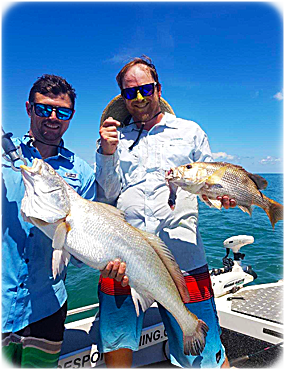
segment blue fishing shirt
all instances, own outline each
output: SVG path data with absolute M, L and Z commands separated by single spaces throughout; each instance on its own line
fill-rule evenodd
M 21 172 L 15 172 L 6 160 L 2 159 L 2 251 L 2 332 L 15 332 L 58 311 L 67 299 L 67 294 L 64 282 L 66 275 L 66 268 L 55 280 L 52 275 L 52 241 L 36 227 L 24 221 L 20 213 L 21 205 L 25 190 Z M 64 147 L 59 147 L 58 155 L 45 159 L 79 195 L 90 200 L 95 200 L 96 192 L 94 171 L 89 165 Z M 29 167 L 34 158 L 41 158 L 40 152 L 30 144 L 30 138 L 13 139 L 15 146 L 20 145 Z M 21 164 L 19 160 L 15 165 Z

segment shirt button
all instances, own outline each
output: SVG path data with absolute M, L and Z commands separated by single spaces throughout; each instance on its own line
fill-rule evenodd
M 29 259 L 27 257 L 25 260 L 26 263 L 29 263 Z
M 29 237 L 34 237 L 34 234 L 31 232 L 29 235 Z
M 22 283 L 19 285 L 21 289 L 22 288 L 24 287 L 24 283 Z

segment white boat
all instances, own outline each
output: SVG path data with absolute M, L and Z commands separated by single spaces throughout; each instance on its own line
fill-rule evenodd
M 271 366 L 279 361 L 283 342 L 283 281 L 267 284 L 244 286 L 254 280 L 257 276 L 250 266 L 243 266 L 242 261 L 244 254 L 240 252 L 241 247 L 254 241 L 253 236 L 240 235 L 229 238 L 224 241 L 224 247 L 227 248 L 227 253 L 223 260 L 223 267 L 210 271 L 218 315 L 223 332 L 222 337 L 230 363 L 238 367 L 243 365 L 244 361 L 260 361 L 266 352 L 265 360 L 261 360 L 261 366 L 251 366 L 254 367 L 266 367 L 266 357 Z M 103 355 L 97 350 L 98 334 L 98 319 L 93 315 L 88 318 L 71 322 L 65 325 L 66 329 L 59 364 L 60 368 L 99 367 L 105 367 Z M 133 367 L 165 367 L 169 357 L 167 335 L 155 302 L 146 312 L 139 350 L 134 353 Z M 99 306 L 96 304 L 69 311 L 68 316 L 93 310 Z M 229 258 L 230 249 L 233 253 L 234 259 Z

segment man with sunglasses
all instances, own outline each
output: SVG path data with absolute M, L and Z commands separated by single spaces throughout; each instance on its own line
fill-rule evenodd
M 115 205 L 125 212 L 126 219 L 134 226 L 157 235 L 162 239 L 172 252 L 181 269 L 185 271 L 185 279 L 191 298 L 191 302 L 186 304 L 190 311 L 206 322 L 209 328 L 205 348 L 200 356 L 185 356 L 183 350 L 183 333 L 172 315 L 159 305 L 159 309 L 168 335 L 171 363 L 181 367 L 229 367 L 220 338 L 220 332 L 204 249 L 198 228 L 198 210 L 197 197 L 182 190 L 178 192 L 175 210 L 171 211 L 168 205 L 169 190 L 165 182 L 165 171 L 180 165 L 196 161 L 212 161 L 211 152 L 206 135 L 196 123 L 177 118 L 161 97 L 161 88 L 156 70 L 149 57 L 136 58 L 123 67 L 117 76 L 117 81 L 121 91 L 121 98 L 115 97 L 105 109 L 101 119 L 100 137 L 96 158 L 96 174 L 98 199 Z M 108 367 L 130 367 L 132 363 L 132 351 L 138 350 L 143 319 L 142 313 L 137 317 L 132 300 L 130 286 L 120 287 L 113 277 L 119 280 L 125 267 L 124 262 L 115 261 L 102 272 L 99 287 L 100 315 L 100 335 L 99 350 L 105 353 L 105 360 Z M 235 201 L 225 196 L 220 199 L 225 208 L 235 207 Z M 125 120 L 123 114 L 124 106 L 127 111 Z M 124 276 L 123 286 L 128 281 Z
M 2 352 L 4 357 L 11 361 L 18 367 L 57 367 L 63 337 L 64 325 L 67 309 L 67 294 L 64 283 L 66 275 L 66 269 L 54 279 L 52 273 L 52 241 L 37 228 L 30 224 L 25 222 L 20 214 L 21 202 L 24 195 L 24 188 L 21 173 L 13 170 L 9 162 L 2 160 L 2 205 L 3 209 L 2 244 Z M 30 127 L 27 135 L 22 139 L 13 139 L 15 145 L 20 147 L 28 166 L 31 166 L 34 158 L 42 158 L 47 162 L 83 197 L 95 201 L 96 190 L 94 172 L 90 166 L 65 147 L 62 137 L 68 128 L 73 115 L 76 95 L 71 85 L 63 78 L 53 75 L 43 75 L 34 84 L 29 95 L 29 99 L 26 103 L 26 110 L 30 120 Z

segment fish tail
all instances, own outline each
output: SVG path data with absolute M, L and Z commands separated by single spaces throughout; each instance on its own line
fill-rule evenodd
M 197 323 L 197 325 L 195 330 L 193 334 L 193 331 L 190 335 L 184 334 L 183 337 L 184 347 L 184 351 L 185 355 L 187 355 L 191 354 L 192 356 L 196 356 L 200 355 L 203 351 L 206 343 L 206 339 L 207 333 L 209 329 L 206 323 L 198 318 Z
M 283 205 L 263 195 L 263 199 L 264 197 L 266 201 L 266 206 L 263 208 L 268 216 L 272 225 L 273 229 L 274 229 L 275 224 L 280 220 L 283 220 Z

